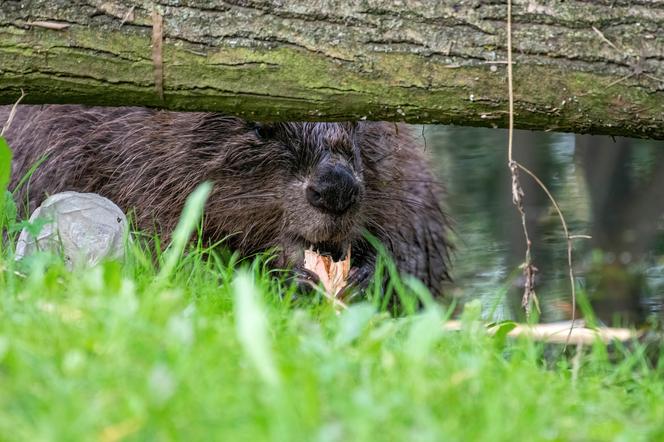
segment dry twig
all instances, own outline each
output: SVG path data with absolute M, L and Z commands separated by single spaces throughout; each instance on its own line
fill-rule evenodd
M 524 192 L 520 184 L 518 171 L 521 170 L 528 174 L 539 186 L 545 193 L 553 205 L 559 217 L 564 233 L 567 245 L 567 262 L 572 301 L 572 318 L 566 342 L 570 340 L 576 319 L 576 287 L 573 266 L 573 240 L 579 238 L 590 238 L 586 235 L 570 235 L 566 220 L 556 200 L 543 182 L 530 170 L 513 159 L 513 133 L 514 111 L 512 60 L 511 25 L 511 0 L 507 1 L 507 62 L 509 106 L 508 153 L 508 163 L 512 179 L 512 194 L 513 202 L 520 213 L 526 244 L 525 260 L 522 266 L 525 280 L 522 304 L 529 316 L 531 299 L 537 304 L 537 299 L 534 288 L 534 279 L 538 269 L 532 264 L 531 249 L 531 241 L 528 234 L 525 211 L 523 205 Z M 606 41 L 602 33 L 593 27 L 593 29 Z M 617 48 L 607 40 L 612 47 Z
M 622 52 L 616 45 L 606 38 L 602 32 L 594 26 L 592 26 L 593 31 L 606 43 L 614 49 L 619 52 Z
M 525 260 L 521 266 L 523 270 L 524 280 L 524 291 L 522 299 L 522 304 L 528 317 L 530 314 L 530 309 L 533 299 L 536 299 L 536 294 L 534 290 L 534 280 L 538 269 L 532 264 L 531 247 L 532 244 L 528 232 L 526 220 L 526 214 L 523 205 L 523 199 L 524 193 L 520 183 L 518 171 L 519 167 L 518 163 L 513 158 L 513 143 L 514 109 L 513 82 L 511 28 L 511 0 L 508 0 L 507 7 L 507 62 L 508 84 L 509 114 L 508 139 L 508 166 L 510 170 L 512 181 L 512 199 L 513 203 L 517 208 L 520 214 L 526 243 Z
M 608 88 L 634 77 L 638 77 L 643 76 L 657 82 L 664 83 L 664 79 L 658 77 L 646 72 L 644 64 L 644 57 L 630 54 L 621 49 L 607 38 L 605 36 L 600 30 L 593 26 L 592 28 L 598 35 L 600 39 L 621 55 L 630 60 L 629 67 L 634 71 L 614 81 L 613 81 L 606 86 Z
M 588 235 L 570 235 L 565 218 L 557 202 L 551 193 L 541 180 L 531 171 L 519 163 L 518 167 L 529 175 L 540 187 L 545 193 L 554 207 L 557 213 L 562 225 L 567 244 L 567 254 L 568 274 L 570 282 L 572 301 L 572 321 L 569 333 L 571 334 L 575 322 L 576 314 L 576 301 L 575 278 L 573 267 L 573 260 L 572 256 L 573 250 L 573 240 L 580 238 L 587 239 L 592 238 Z
M 121 27 L 128 21 L 133 21 L 134 19 L 134 14 L 135 5 L 130 8 L 123 18 L 120 24 L 120 28 Z
M 25 96 L 25 92 L 21 88 L 21 95 L 12 107 L 9 115 L 7 120 L 3 126 L 1 131 L 0 132 L 0 136 L 3 136 L 9 128 L 10 127 L 15 115 L 17 107 L 22 100 Z

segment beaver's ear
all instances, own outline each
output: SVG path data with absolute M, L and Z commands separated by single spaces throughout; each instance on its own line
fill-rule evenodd
M 269 139 L 274 137 L 276 129 L 274 125 L 267 123 L 254 122 L 250 123 L 251 127 L 258 137 L 262 139 Z

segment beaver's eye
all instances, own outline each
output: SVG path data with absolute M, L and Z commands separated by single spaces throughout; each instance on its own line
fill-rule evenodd
M 262 123 L 254 123 L 253 125 L 254 131 L 259 138 L 266 139 L 273 137 L 275 130 L 273 125 Z

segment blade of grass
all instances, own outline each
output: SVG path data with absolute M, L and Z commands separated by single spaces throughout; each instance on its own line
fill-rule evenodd
M 166 281 L 171 277 L 184 250 L 199 222 L 202 217 L 204 207 L 212 187 L 212 183 L 206 182 L 198 186 L 187 199 L 180 220 L 173 233 L 173 237 L 171 243 L 164 253 L 164 257 L 163 264 L 157 276 L 157 282 L 162 282 Z
M 15 196 L 18 192 L 26 183 L 32 176 L 39 166 L 45 162 L 48 157 L 46 154 L 38 159 L 28 170 L 21 178 L 16 186 L 12 191 Z
M 5 209 L 7 194 L 7 189 L 11 176 L 11 169 L 12 153 L 5 139 L 0 136 L 0 254 L 4 246 L 2 237 L 5 226 L 4 224 L 7 217 L 5 215 Z
M 261 296 L 250 273 L 246 271 L 239 271 L 233 281 L 234 313 L 235 313 L 236 333 L 247 357 L 265 383 L 271 386 L 277 386 L 280 381 L 270 345 L 268 330 L 268 324 Z
M 377 251 L 378 259 L 383 261 L 384 269 L 387 273 L 389 280 L 383 298 L 383 308 L 388 306 L 391 297 L 390 290 L 390 285 L 394 291 L 396 298 L 400 303 L 398 310 L 407 314 L 412 314 L 417 311 L 418 303 L 418 299 L 416 295 L 410 292 L 402 280 L 398 269 L 390 254 L 378 238 L 368 232 L 364 232 L 364 239 Z

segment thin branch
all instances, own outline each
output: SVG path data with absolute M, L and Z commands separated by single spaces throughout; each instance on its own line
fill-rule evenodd
M 511 0 L 507 0 L 507 63 L 508 85 L 509 113 L 508 140 L 508 159 L 510 168 L 512 168 L 513 158 L 513 126 L 514 120 L 513 113 L 513 76 L 512 53 L 511 23 L 512 7 Z
M 529 315 L 529 306 L 532 298 L 538 307 L 537 298 L 534 289 L 534 279 L 537 268 L 533 266 L 531 255 L 531 243 L 527 229 L 525 211 L 523 205 L 523 199 L 524 193 L 519 181 L 518 170 L 524 171 L 536 182 L 545 193 L 553 205 L 559 217 L 564 233 L 567 246 L 567 256 L 568 274 L 571 288 L 572 302 L 572 319 L 567 338 L 568 343 L 575 325 L 576 317 L 576 288 L 573 264 L 573 240 L 579 238 L 590 238 L 586 235 L 579 235 L 571 236 L 564 216 L 556 200 L 545 184 L 530 170 L 513 159 L 513 100 L 512 46 L 511 35 L 511 0 L 507 0 L 507 60 L 509 107 L 508 154 L 509 166 L 512 178 L 512 194 L 513 202 L 519 211 L 521 218 L 526 244 L 525 260 L 522 266 L 525 278 L 524 291 L 522 304 L 526 310 L 526 314 Z M 609 44 L 616 49 L 615 45 L 608 41 L 600 31 L 593 27 L 595 31 Z
M 121 27 L 129 20 L 129 21 L 133 21 L 134 19 L 133 13 L 135 8 L 135 5 L 130 8 L 123 18 L 120 24 L 120 28 Z
M 627 80 L 635 76 L 638 77 L 642 75 L 656 82 L 664 83 L 664 79 L 655 76 L 643 71 L 643 66 L 641 66 L 640 57 L 630 54 L 619 48 L 607 38 L 604 35 L 600 30 L 593 26 L 592 29 L 599 35 L 602 40 L 612 48 L 623 56 L 632 61 L 629 68 L 633 68 L 633 72 L 616 80 L 613 81 L 606 86 L 608 88 Z
M 617 51 L 622 53 L 623 51 L 616 46 L 616 45 L 606 38 L 602 32 L 594 26 L 592 26 L 593 31 L 606 43 L 611 47 Z
M 631 73 L 618 79 L 613 81 L 606 86 L 607 89 L 617 84 L 627 80 L 636 75 L 635 71 Z
M 532 244 L 529 235 L 527 227 L 526 215 L 523 203 L 524 192 L 520 183 L 518 172 L 518 164 L 513 158 L 514 105 L 513 86 L 513 73 L 512 50 L 511 27 L 511 0 L 507 1 L 507 63 L 508 85 L 509 111 L 508 142 L 508 166 L 510 170 L 512 181 L 512 201 L 519 211 L 526 243 L 525 260 L 521 267 L 523 269 L 524 281 L 524 291 L 522 299 L 522 305 L 526 311 L 526 315 L 530 316 L 531 301 L 536 298 L 536 294 L 534 290 L 535 280 L 535 276 L 538 269 L 532 264 L 531 247 Z M 536 307 L 539 309 L 539 303 L 535 302 Z
M 586 239 L 591 237 L 587 235 L 570 235 L 565 218 L 557 202 L 547 187 L 534 173 L 524 166 L 517 163 L 518 167 L 529 175 L 540 187 L 545 193 L 554 207 L 557 213 L 562 225 L 567 244 L 567 255 L 568 273 L 570 282 L 572 298 L 572 319 L 568 337 L 571 337 L 572 329 L 574 328 L 576 317 L 576 300 L 575 277 L 573 267 L 573 261 L 572 257 L 573 247 L 573 239 L 582 238 Z
M 15 116 L 16 111 L 17 107 L 22 100 L 25 96 L 25 92 L 21 88 L 21 95 L 12 107 L 10 113 L 6 122 L 2 128 L 0 132 L 0 136 L 3 136 L 9 128 L 10 127 Z

